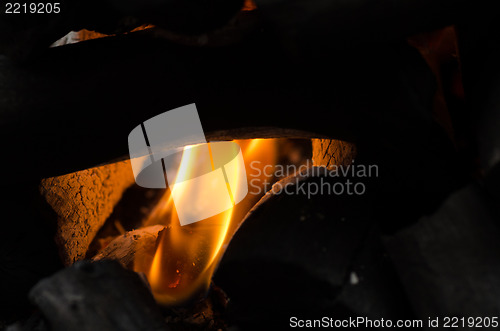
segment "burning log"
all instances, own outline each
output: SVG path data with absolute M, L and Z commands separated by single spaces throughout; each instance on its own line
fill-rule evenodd
M 156 225 L 135 230 L 128 232 L 112 241 L 102 250 L 98 254 L 92 258 L 93 261 L 97 261 L 105 259 L 118 261 L 123 266 L 129 269 L 133 269 L 133 263 L 137 255 L 140 255 L 148 253 L 154 253 L 157 243 L 157 238 L 164 227 L 160 225 Z
M 55 240 L 59 248 L 60 255 L 65 265 L 69 265 L 78 260 L 84 258 L 91 242 L 97 232 L 104 223 L 121 197 L 123 192 L 134 182 L 130 162 L 120 162 L 56 177 L 41 180 L 40 191 L 46 202 L 55 212 L 57 219 L 57 228 L 55 236 Z
M 122 268 L 117 262 L 109 261 L 94 262 L 79 262 L 38 283 L 30 292 L 30 300 L 38 307 L 51 329 L 55 331 L 80 330 L 125 330 L 129 331 L 148 330 L 168 330 L 160 311 L 146 285 L 136 273 Z

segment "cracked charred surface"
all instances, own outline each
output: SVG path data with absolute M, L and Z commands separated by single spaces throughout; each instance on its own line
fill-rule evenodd
M 329 167 L 335 165 L 341 166 L 346 166 L 351 164 L 356 156 L 357 153 L 355 144 L 346 141 L 327 139 L 312 139 L 312 145 L 313 157 L 312 155 L 313 164 L 319 166 L 324 166 Z
M 44 179 L 41 182 L 39 189 L 45 200 L 57 214 L 57 227 L 55 239 L 62 260 L 65 265 L 69 265 L 80 259 L 84 258 L 89 245 L 97 232 L 112 212 L 114 207 L 120 199 L 123 193 L 134 181 L 129 161 L 125 161 L 72 173 L 66 175 Z

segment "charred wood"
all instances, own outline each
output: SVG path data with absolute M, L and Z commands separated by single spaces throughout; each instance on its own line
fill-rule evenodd
M 55 240 L 59 248 L 61 259 L 65 265 L 70 265 L 76 261 L 84 258 L 91 242 L 96 234 L 109 216 L 127 188 L 134 182 L 130 163 L 124 161 L 81 171 L 61 176 L 43 179 L 40 185 L 40 191 L 47 204 L 52 208 L 56 215 L 56 229 Z
M 313 164 L 317 166 L 321 166 L 330 167 L 334 165 L 341 165 L 346 166 L 352 164 L 352 163 L 356 156 L 356 147 L 353 143 L 345 142 L 340 140 L 322 139 L 312 139 L 312 158 Z
M 8 172 L 23 172 L 27 178 L 50 177 L 91 167 L 129 154 L 124 140 L 135 126 L 153 116 L 176 107 L 196 102 L 204 128 L 209 138 L 216 132 L 230 132 L 229 137 L 238 138 L 239 129 L 243 128 L 247 135 L 254 127 L 274 127 L 302 132 L 303 136 L 336 138 L 353 142 L 373 142 L 373 137 L 384 134 L 383 142 L 400 133 L 400 139 L 414 145 L 420 143 L 417 135 L 429 125 L 432 117 L 424 111 L 433 92 L 432 77 L 424 62 L 407 47 L 400 45 L 380 45 L 367 59 L 359 49 L 352 53 L 337 54 L 335 61 L 316 63 L 300 68 L 294 66 L 283 57 L 283 50 L 264 35 L 248 43 L 224 48 L 196 50 L 163 41 L 137 38 L 131 35 L 121 38 L 108 38 L 52 49 L 29 68 L 18 68 L 3 57 L 1 64 L 5 78 L 5 84 L 0 91 L 2 137 L 15 140 L 16 144 L 5 146 L 7 154 L 15 154 L 19 145 L 24 151 L 15 164 L 7 164 Z M 253 138 L 279 136 L 285 133 L 261 132 L 255 132 Z M 320 71 L 332 79 L 326 82 L 314 80 L 314 76 Z M 30 165 L 30 159 L 41 160 L 34 169 Z M 306 115 L 310 109 L 314 109 L 314 116 Z

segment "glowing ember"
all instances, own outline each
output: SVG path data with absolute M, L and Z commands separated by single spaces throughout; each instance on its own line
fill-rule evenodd
M 167 227 L 161 232 L 156 252 L 149 260 L 143 257 L 141 261 L 136 261 L 135 269 L 146 274 L 150 283 L 155 297 L 158 302 L 167 305 L 177 305 L 196 298 L 208 289 L 213 274 L 228 242 L 236 230 L 245 214 L 261 196 L 252 193 L 250 189 L 246 198 L 235 206 L 233 200 L 233 208 L 198 222 L 181 226 L 171 194 L 176 194 L 176 199 L 183 194 L 174 185 L 174 192 L 167 191 L 165 195 L 145 225 L 162 224 Z M 275 140 L 254 139 L 236 141 L 243 151 L 247 176 L 247 180 L 259 177 L 265 165 L 275 165 Z M 177 179 L 188 178 L 193 175 L 197 149 L 188 147 L 184 148 Z M 226 172 L 228 187 L 230 183 L 237 183 L 240 172 L 238 168 L 244 165 L 236 165 L 233 170 Z M 233 188 L 233 195 L 237 194 Z

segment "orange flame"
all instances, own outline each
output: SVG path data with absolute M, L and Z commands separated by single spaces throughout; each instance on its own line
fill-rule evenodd
M 145 225 L 162 224 L 167 227 L 161 232 L 157 249 L 150 261 L 136 261 L 135 270 L 146 273 L 156 300 L 160 303 L 166 305 L 178 305 L 197 298 L 206 292 L 210 284 L 211 278 L 227 244 L 239 225 L 243 217 L 261 195 L 253 193 L 249 190 L 249 194 L 239 203 L 235 206 L 233 200 L 233 208 L 214 216 L 192 224 L 181 226 L 173 201 L 171 192 L 167 191 Z M 240 146 L 244 157 L 247 180 L 254 178 L 262 173 L 258 168 L 269 164 L 274 165 L 276 152 L 275 141 L 266 139 L 236 140 Z M 184 148 L 178 178 L 189 178 L 193 170 L 193 161 L 196 157 L 196 151 L 188 146 Z M 228 181 L 237 182 L 239 172 L 237 168 L 233 173 L 227 173 Z M 259 161 L 256 165 L 250 166 L 252 161 Z M 175 184 L 173 190 L 177 190 Z

